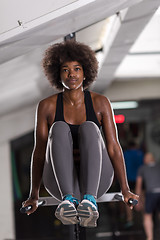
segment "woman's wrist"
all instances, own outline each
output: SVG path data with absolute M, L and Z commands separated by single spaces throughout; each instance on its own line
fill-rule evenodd
M 130 192 L 130 190 L 129 186 L 125 186 L 127 187 L 122 187 L 121 190 L 123 195 L 129 192 Z
M 33 200 L 38 200 L 39 198 L 39 191 L 33 191 L 35 192 L 31 192 L 29 196 L 29 198 L 31 198 Z

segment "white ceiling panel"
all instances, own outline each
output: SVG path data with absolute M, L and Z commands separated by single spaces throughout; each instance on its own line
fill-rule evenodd
M 122 79 L 126 81 L 133 78 L 139 80 L 139 78 L 145 78 L 143 77 L 150 78 L 155 78 L 160 77 L 160 13 L 158 9 L 157 11 L 151 19 L 133 45 L 129 52 L 119 66 L 115 74 L 115 78 L 118 80 Z
M 155 53 L 160 52 L 160 12 L 159 8 L 141 33 L 140 35 L 130 50 L 130 53 Z
M 63 8 L 70 4 L 79 1 L 77 0 L 60 0 L 62 1 L 47 0 L 43 1 L 37 0 L 31 1 L 33 0 L 13 0 L 15 1 L 2 0 L 0 4 L 1 5 L 0 16 L 1 25 L 0 29 L 0 33 L 6 32 L 10 30 L 19 26 L 18 20 L 19 21 L 23 23 L 21 24 L 25 24 L 32 21 L 45 15 L 61 8 Z M 9 17 L 6 18 L 6 13 Z
M 154 78 L 160 77 L 160 54 L 153 55 L 151 54 L 148 55 L 144 54 L 145 55 L 141 55 L 137 56 L 138 55 L 129 56 L 125 57 L 125 58 L 120 65 L 115 74 L 115 78 L 118 80 L 122 79 L 128 81 L 132 76 L 132 80 L 133 82 L 133 78 L 138 81 L 141 79 L 139 78 L 153 78 L 154 81 Z

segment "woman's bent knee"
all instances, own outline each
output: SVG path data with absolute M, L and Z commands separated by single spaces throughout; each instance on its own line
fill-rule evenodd
M 100 129 L 98 127 L 94 122 L 90 121 L 86 121 L 80 125 L 79 129 L 79 133 L 84 133 L 88 134 L 89 133 L 94 133 L 92 132 L 97 133 L 99 134 L 100 133 Z
M 69 133 L 67 132 L 71 130 L 70 129 L 67 123 L 63 121 L 58 121 L 54 123 L 53 123 L 50 129 L 49 133 L 49 137 L 51 137 L 54 133 L 54 135 L 57 134 L 59 135 L 62 131 L 63 134 L 65 134 L 65 132 Z

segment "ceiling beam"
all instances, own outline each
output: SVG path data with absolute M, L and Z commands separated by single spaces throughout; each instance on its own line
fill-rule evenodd
M 146 0 L 128 9 L 126 14 L 125 14 L 123 19 L 119 20 L 122 23 L 116 28 L 117 34 L 116 32 L 115 37 L 112 42 L 113 43 L 109 43 L 110 46 L 108 50 L 108 41 L 111 39 L 107 38 L 105 43 L 103 55 L 103 63 L 100 69 L 99 76 L 98 74 L 98 79 L 94 85 L 93 86 L 93 90 L 95 90 L 102 93 L 109 85 L 113 80 L 114 79 L 114 75 L 119 65 L 127 54 L 134 43 L 155 12 L 159 6 L 160 5 L 160 1 L 159 0 L 149 1 L 151 0 Z M 113 29 L 111 29 L 111 32 L 113 32 Z M 107 48 L 107 51 L 105 51 L 105 48 Z M 115 29 L 115 24 L 114 27 Z
M 0 54 L 1 56 L 0 63 L 3 63 L 7 61 L 31 51 L 37 47 L 41 47 L 45 45 L 45 44 L 49 44 L 63 38 L 70 33 L 78 31 L 86 27 L 104 19 L 116 13 L 123 9 L 134 5 L 135 4 L 140 2 L 140 0 L 118 0 L 102 0 L 86 1 L 89 4 L 84 4 L 85 1 L 80 0 L 63 8 L 63 12 L 61 8 L 54 11 L 38 18 L 32 20 L 27 23 L 23 23 L 16 26 L 18 27 L 10 30 L 0 35 Z M 75 7 L 79 2 L 79 6 Z M 80 2 L 83 2 L 83 4 L 80 5 Z M 32 3 L 30 7 L 32 9 Z

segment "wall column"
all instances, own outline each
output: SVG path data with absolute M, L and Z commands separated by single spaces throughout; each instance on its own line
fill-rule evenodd
M 0 239 L 15 239 L 15 235 L 14 218 L 13 197 L 12 190 L 12 181 L 11 166 L 10 151 L 10 147 L 9 142 L 3 142 L 5 143 L 0 143 L 0 190 L 1 194 L 0 199 Z

